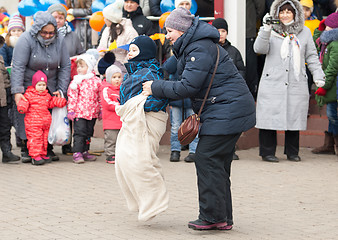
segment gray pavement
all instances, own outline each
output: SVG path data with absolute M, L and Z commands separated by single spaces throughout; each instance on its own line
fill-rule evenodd
M 55 152 L 61 157 L 61 161 L 42 166 L 33 166 L 29 164 L 0 164 L 0 240 L 21 239 L 85 239 L 155 239 L 264 239 L 337 239 L 338 231 L 338 161 L 336 156 L 320 156 L 311 154 L 310 149 L 302 148 L 300 154 L 303 160 L 297 163 L 287 161 L 282 153 L 283 148 L 279 146 L 277 156 L 282 160 L 278 163 L 268 163 L 260 160 L 257 148 L 237 151 L 241 160 L 232 162 L 232 186 L 234 213 L 234 227 L 232 231 L 195 231 L 187 228 L 187 221 L 197 219 L 198 213 L 196 178 L 194 164 L 183 162 L 173 163 L 169 162 L 170 146 L 161 146 L 159 154 L 162 163 L 170 197 L 169 209 L 148 222 L 137 222 L 137 213 L 128 211 L 115 177 L 114 166 L 106 163 L 103 155 L 96 161 L 78 165 L 72 163 L 71 156 L 62 156 L 60 147 L 55 147 Z M 92 150 L 99 150 L 103 148 L 103 139 L 95 138 L 92 141 Z M 19 149 L 14 147 L 14 152 L 19 154 Z M 185 151 L 181 160 L 189 153 Z

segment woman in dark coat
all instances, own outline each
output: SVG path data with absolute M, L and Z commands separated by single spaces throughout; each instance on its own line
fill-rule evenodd
M 189 11 L 183 8 L 176 8 L 168 17 L 165 23 L 168 39 L 173 42 L 174 53 L 178 59 L 177 69 L 179 76 L 179 81 L 160 81 L 144 83 L 143 94 L 175 99 L 191 98 L 194 112 L 198 112 L 200 108 L 214 70 L 217 56 L 217 48 L 219 48 L 220 56 L 218 67 L 208 98 L 201 115 L 201 125 L 199 135 L 199 142 L 196 150 L 195 161 L 198 179 L 199 201 L 200 214 L 197 220 L 189 222 L 188 227 L 197 230 L 208 230 L 213 229 L 230 230 L 233 224 L 232 213 L 232 203 L 230 185 L 230 171 L 235 145 L 241 133 L 250 129 L 255 125 L 255 103 L 244 80 L 239 73 L 225 50 L 218 45 L 219 35 L 217 29 L 193 16 Z
M 69 54 L 64 42 L 64 38 L 59 36 L 57 32 L 57 23 L 53 16 L 50 13 L 41 11 L 36 13 L 35 21 L 30 30 L 23 33 L 19 39 L 17 44 L 14 49 L 13 56 L 13 64 L 11 75 L 11 93 L 14 94 L 16 104 L 24 97 L 23 94 L 27 88 L 32 82 L 32 77 L 36 71 L 41 70 L 46 74 L 48 79 L 47 86 L 50 93 L 57 96 L 61 96 L 61 91 L 65 97 L 66 95 L 70 79 L 70 61 Z M 18 128 L 17 130 L 20 138 L 26 140 L 27 138 L 25 133 L 24 116 L 16 111 L 16 114 L 18 118 Z M 21 150 L 22 158 L 23 163 L 32 161 L 28 154 L 28 150 L 26 146 L 23 146 Z M 47 156 L 51 157 L 54 160 L 58 160 L 53 151 L 51 145 L 49 145 Z

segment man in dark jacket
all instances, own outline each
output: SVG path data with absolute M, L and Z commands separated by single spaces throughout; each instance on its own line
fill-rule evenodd
M 125 0 L 124 4 L 123 13 L 123 17 L 130 19 L 131 19 L 133 26 L 139 35 L 145 35 L 149 36 L 154 34 L 156 31 L 153 23 L 148 19 L 144 16 L 141 8 L 139 5 L 139 0 Z

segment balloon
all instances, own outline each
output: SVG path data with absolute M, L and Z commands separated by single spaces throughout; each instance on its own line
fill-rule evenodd
M 195 0 L 192 0 L 192 5 L 190 11 L 193 15 L 194 14 L 196 13 L 198 8 L 197 4 Z
M 39 0 L 24 0 L 20 2 L 19 2 L 18 6 L 18 10 L 21 15 L 27 17 L 27 16 L 31 16 L 37 12 L 38 10 L 39 12 L 38 6 L 40 5 L 38 1 Z
M 102 11 L 98 11 L 98 12 L 93 13 L 90 18 L 89 20 L 89 24 L 91 28 L 98 32 L 100 32 L 105 23 L 104 20 L 103 14 Z
M 40 0 L 39 9 L 39 10 L 44 11 L 46 11 L 51 5 L 56 4 L 64 3 L 64 1 L 60 0 Z
M 91 6 L 92 12 L 93 13 L 100 11 L 102 11 L 105 6 L 105 4 L 104 0 L 97 0 L 93 1 Z
M 164 13 L 160 16 L 159 23 L 160 28 L 163 29 L 164 28 L 164 24 L 166 19 L 170 14 L 172 12 L 167 12 L 165 13 Z
M 105 6 L 107 6 L 114 3 L 116 0 L 106 0 Z
M 174 0 L 162 0 L 160 4 L 160 8 L 162 12 L 163 13 L 170 12 L 175 9 L 175 7 Z

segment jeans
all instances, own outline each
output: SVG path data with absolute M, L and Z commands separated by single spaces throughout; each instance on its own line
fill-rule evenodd
M 171 144 L 171 151 L 181 151 L 181 145 L 178 139 L 178 130 L 182 122 L 182 108 L 178 107 L 175 107 L 171 106 L 170 109 L 171 132 L 171 140 L 170 138 Z M 195 153 L 198 141 L 198 137 L 196 137 L 189 145 L 189 153 Z M 184 119 L 191 115 L 194 114 L 193 110 L 190 108 L 185 108 L 184 115 L 185 115 Z
M 337 107 L 337 102 L 335 101 L 333 102 L 327 103 L 327 115 L 329 122 L 328 128 L 328 132 L 333 134 L 334 136 L 338 135 L 338 124 Z

